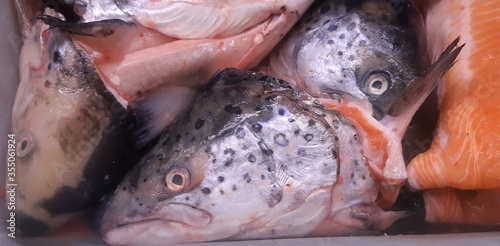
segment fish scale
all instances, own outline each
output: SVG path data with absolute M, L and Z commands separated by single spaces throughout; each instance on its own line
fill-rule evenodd
M 385 212 L 375 203 L 378 187 L 373 178 L 363 155 L 359 135 L 354 126 L 337 111 L 325 107 L 310 96 L 291 87 L 285 82 L 260 73 L 239 71 L 233 68 L 218 72 L 184 112 L 161 135 L 158 143 L 127 175 L 114 193 L 101 205 L 98 221 L 103 238 L 110 244 L 161 244 L 166 241 L 176 243 L 230 239 L 293 237 L 312 235 L 339 235 L 354 231 L 376 231 L 386 228 L 395 220 L 401 217 L 401 213 Z

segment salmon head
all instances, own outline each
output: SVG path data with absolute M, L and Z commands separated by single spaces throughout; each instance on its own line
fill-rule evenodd
M 362 156 L 360 139 L 357 130 L 339 112 L 323 106 L 305 93 L 295 90 L 286 83 L 263 74 L 228 69 L 218 72 L 182 115 L 163 132 L 158 143 L 125 177 L 114 193 L 103 203 L 98 214 L 98 225 L 105 241 L 113 245 L 168 244 L 218 240 L 337 235 L 367 231 L 374 232 L 385 228 L 402 215 L 397 212 L 385 212 L 375 202 L 378 186 L 369 171 L 366 159 Z
M 229 67 L 248 69 L 255 67 L 281 40 L 314 1 L 310 0 L 278 0 L 274 1 L 262 0 L 238 0 L 230 1 L 208 0 L 181 1 L 177 0 L 84 0 L 80 1 L 68 0 L 81 17 L 80 23 L 67 23 L 52 21 L 51 25 L 67 32 L 89 53 L 106 86 L 120 101 L 124 107 L 130 106 L 139 117 L 147 119 L 141 128 L 140 143 L 145 143 L 157 136 L 188 103 L 198 88 L 204 85 L 216 71 Z
M 81 16 L 81 22 L 76 25 L 63 25 L 65 30 L 72 32 L 74 39 L 81 43 L 92 56 L 94 62 L 108 87 L 117 98 L 121 98 L 124 106 L 151 91 L 167 85 L 175 85 L 185 87 L 198 87 L 208 80 L 217 70 L 232 67 L 248 69 L 257 65 L 285 35 L 314 0 L 283 0 L 271 1 L 261 0 L 255 1 L 241 0 L 229 1 L 207 0 L 182 1 L 176 0 L 85 0 L 79 1 L 67 0 Z M 100 35 L 105 28 L 107 35 Z
M 16 225 L 21 236 L 40 236 L 56 228 L 79 212 L 97 204 L 106 191 L 116 184 L 127 169 L 125 160 L 129 157 L 126 147 L 125 123 L 128 113 L 105 88 L 97 72 L 84 51 L 79 47 L 64 33 L 56 29 L 50 29 L 39 20 L 34 19 L 25 24 L 24 34 L 26 34 L 20 57 L 20 81 L 16 96 L 12 113 L 12 122 L 16 145 L 16 177 L 9 182 L 16 183 Z M 118 166 L 122 167 L 112 172 Z
M 440 60 L 431 66 L 427 54 L 422 19 L 410 1 L 403 0 L 397 1 L 374 0 L 358 1 L 328 0 L 315 3 L 282 43 L 271 54 L 264 69 L 268 74 L 287 81 L 301 89 L 319 98 L 323 103 L 340 111 L 359 129 L 363 137 L 365 155 L 369 160 L 372 171 L 377 178 L 383 182 L 388 190 L 382 194 L 381 199 L 387 205 L 391 205 L 397 194 L 399 186 L 406 178 L 405 164 L 402 154 L 401 139 L 414 113 L 437 84 L 442 75 L 451 67 L 460 49 L 452 50 L 456 43 L 450 47 Z

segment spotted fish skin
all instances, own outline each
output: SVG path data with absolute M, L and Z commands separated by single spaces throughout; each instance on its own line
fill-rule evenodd
M 276 48 L 258 70 L 280 79 L 286 80 L 299 89 L 305 91 L 318 98 L 322 103 L 343 113 L 356 127 L 362 136 L 364 155 L 368 160 L 372 173 L 381 185 L 379 197 L 379 204 L 387 208 L 395 202 L 400 188 L 406 180 L 407 176 L 401 141 L 412 117 L 454 62 L 462 47 L 458 45 L 458 38 L 448 46 L 437 61 L 432 65 L 426 52 L 426 40 L 422 17 L 410 0 L 328 0 L 316 2 L 283 41 Z
M 285 82 L 260 73 L 240 71 L 236 69 L 226 69 L 217 73 L 185 112 L 164 131 L 158 143 L 123 180 L 116 190 L 102 206 L 98 216 L 101 232 L 106 242 L 119 245 L 177 243 L 229 239 L 292 237 L 312 235 L 338 235 L 366 229 L 375 231 L 385 228 L 400 215 L 384 211 L 374 202 L 378 188 L 361 153 L 361 145 L 358 133 L 351 123 L 337 111 L 325 107 L 310 96 L 291 87 Z
M 26 24 L 25 37 L 20 59 L 20 82 L 17 92 L 12 113 L 13 132 L 16 137 L 16 176 L 16 225 L 20 236 L 39 236 L 49 233 L 80 212 L 98 204 L 100 199 L 110 189 L 114 188 L 134 161 L 132 152 L 127 143 L 128 113 L 104 86 L 96 70 L 86 53 L 64 33 L 56 29 L 50 29 L 40 21 L 34 19 Z
M 326 1 L 317 1 L 270 57 L 269 66 L 267 73 L 271 75 L 287 81 L 301 89 L 314 95 L 321 94 L 344 96 L 348 95 L 358 99 L 368 99 L 372 105 L 375 118 L 380 119 L 387 114 L 392 103 L 404 92 L 405 88 L 419 76 L 429 64 L 428 58 L 422 46 L 426 41 L 419 43 L 419 39 L 413 19 L 416 14 L 407 1 L 385 1 L 369 0 L 363 1 L 330 0 Z M 380 75 L 385 81 L 383 87 L 379 84 L 370 84 L 371 75 Z M 373 89 L 380 89 L 379 93 L 372 93 Z

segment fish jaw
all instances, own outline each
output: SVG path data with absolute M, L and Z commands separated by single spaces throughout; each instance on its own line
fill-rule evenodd
M 105 231 L 103 239 L 108 243 L 112 245 L 131 245 L 140 244 L 145 241 L 152 245 L 158 245 L 167 243 L 172 244 L 185 242 L 188 235 L 184 235 L 179 231 L 196 231 L 196 229 L 204 228 L 210 224 L 212 219 L 210 214 L 206 211 L 190 205 L 177 203 L 161 204 L 157 206 L 163 207 L 151 215 L 145 216 L 138 215 L 132 218 L 127 218 L 127 220 Z M 151 235 L 154 235 L 154 240 L 151 240 Z

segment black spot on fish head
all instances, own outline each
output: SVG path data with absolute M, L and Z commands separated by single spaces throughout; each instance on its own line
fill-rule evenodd
M 262 125 L 257 123 L 252 125 L 252 130 L 256 133 L 257 133 L 261 132 L 262 128 Z
M 200 190 L 206 195 L 210 194 L 211 193 L 211 189 L 207 187 L 205 187 Z
M 232 165 L 233 161 L 234 161 L 233 158 L 231 158 L 225 162 L 224 165 L 224 166 L 228 167 Z
M 202 126 L 203 128 L 203 126 L 205 122 L 205 120 L 204 120 L 200 118 L 201 119 L 198 119 L 195 123 L 195 129 L 200 129 Z
M 60 52 L 56 50 L 55 52 L 54 50 L 53 57 L 53 62 L 56 63 L 60 63 L 62 61 L 62 57 Z
M 351 23 L 347 25 L 346 30 L 351 31 L 356 27 L 356 23 L 355 22 L 351 22 Z
M 337 31 L 338 27 L 335 23 L 334 23 L 330 24 L 330 25 L 327 30 L 330 32 L 334 32 Z
M 311 118 L 308 122 L 308 126 L 311 127 L 313 127 L 316 123 L 317 122 L 312 119 Z
M 236 130 L 235 134 L 238 139 L 244 139 L 246 135 L 245 129 L 242 127 L 238 127 Z
M 229 113 L 234 114 L 241 114 L 242 112 L 242 110 L 239 106 L 235 106 L 231 104 L 229 104 L 225 106 L 224 110 Z
M 274 136 L 274 142 L 279 145 L 284 147 L 288 145 L 289 144 L 289 140 L 286 137 L 284 133 L 279 133 Z
M 278 185 L 273 184 L 268 194 L 267 202 L 268 202 L 269 207 L 273 207 L 275 206 L 282 200 L 283 192 L 281 188 L 282 187 L 276 186 Z
M 299 148 L 297 154 L 300 156 L 306 156 L 306 150 L 302 148 Z
M 235 151 L 231 148 L 228 148 L 224 150 L 224 154 L 227 155 L 233 156 L 235 155 Z
M 259 141 L 258 144 L 262 152 L 266 155 L 272 155 L 273 153 L 273 151 L 267 147 L 267 146 L 263 141 Z
M 281 108 L 278 110 L 278 114 L 281 116 L 284 116 L 285 114 L 285 109 Z

